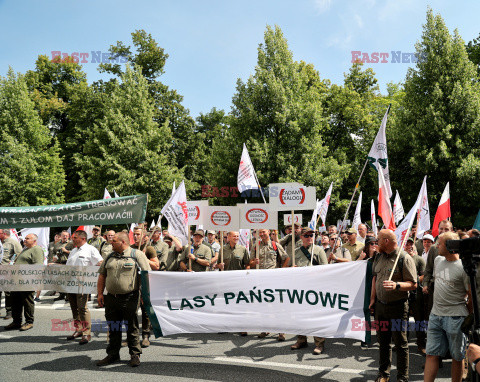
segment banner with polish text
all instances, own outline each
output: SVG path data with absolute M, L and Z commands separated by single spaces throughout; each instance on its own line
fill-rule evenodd
M 17 228 L 48 227 L 77 226 L 94 224 L 99 225 L 131 223 L 139 223 L 144 221 L 146 213 L 148 194 L 138 195 L 67 204 L 43 206 L 9 207 L 0 207 L 0 229 Z
M 64 293 L 85 294 L 97 293 L 98 266 L 77 266 L 55 265 L 51 266 L 37 265 L 2 265 L 0 268 L 0 291 L 12 291 L 16 292 L 21 291 L 26 291 L 51 290 Z
M 369 297 L 365 298 L 365 286 L 367 262 L 350 262 L 323 266 L 316 266 L 267 270 L 242 270 L 238 271 L 185 273 L 173 272 L 142 272 L 142 298 L 147 307 L 156 337 L 184 333 L 255 332 L 266 332 L 311 335 L 329 338 L 350 338 L 365 341 L 365 331 L 358 328 L 357 322 L 365 322 L 365 304 Z

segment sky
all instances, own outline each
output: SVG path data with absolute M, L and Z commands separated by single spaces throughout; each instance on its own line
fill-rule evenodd
M 480 2 L 469 0 L 458 2 L 444 0 L 434 1 L 412 0 L 302 0 L 294 1 L 276 0 L 231 2 L 227 1 L 156 1 L 92 0 L 76 1 L 54 0 L 28 1 L 0 0 L 0 76 L 6 75 L 9 67 L 21 73 L 34 68 L 37 56 L 43 53 L 51 57 L 54 50 L 64 53 L 89 53 L 88 62 L 83 64 L 89 83 L 106 76 L 98 72 L 98 63 L 93 62 L 92 51 L 107 53 L 109 46 L 119 41 L 131 45 L 131 32 L 141 28 L 152 35 L 169 56 L 160 80 L 184 96 L 184 104 L 195 119 L 200 113 L 207 113 L 214 107 L 230 112 L 237 79 L 247 80 L 255 71 L 258 45 L 263 42 L 263 36 L 267 25 L 278 25 L 282 30 L 295 59 L 313 64 L 323 78 L 327 78 L 333 83 L 341 84 L 351 65 L 353 51 L 365 53 L 382 52 L 389 53 L 388 63 L 365 64 L 375 71 L 382 93 L 386 93 L 386 83 L 401 82 L 412 63 L 392 63 L 391 52 L 414 53 L 414 44 L 420 40 L 428 6 L 443 17 L 451 33 L 457 28 L 465 43 L 480 35 L 480 26 L 477 20 L 480 13 Z

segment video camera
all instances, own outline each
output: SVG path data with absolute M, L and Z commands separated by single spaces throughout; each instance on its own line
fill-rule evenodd
M 449 252 L 454 253 L 458 253 L 461 258 L 471 255 L 475 255 L 480 256 L 480 237 L 474 237 L 465 239 L 457 240 L 446 240 L 446 246 Z

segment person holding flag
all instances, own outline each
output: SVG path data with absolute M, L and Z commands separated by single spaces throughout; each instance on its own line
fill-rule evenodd
M 379 365 L 379 372 L 376 382 L 389 382 L 391 363 L 391 347 L 392 337 L 397 351 L 397 381 L 408 382 L 409 358 L 408 342 L 406 328 L 399 330 L 392 330 L 392 321 L 399 320 L 406 321 L 408 317 L 408 292 L 416 289 L 417 275 L 415 265 L 412 257 L 398 247 L 395 233 L 388 229 L 382 229 L 378 235 L 378 246 L 379 254 L 375 257 L 372 268 L 373 272 L 371 297 L 369 306 L 377 321 L 382 323 L 382 327 L 377 332 L 380 356 Z M 390 280 L 391 269 L 393 269 L 393 275 Z

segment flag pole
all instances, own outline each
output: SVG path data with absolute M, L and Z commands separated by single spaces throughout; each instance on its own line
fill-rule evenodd
M 399 250 L 397 255 L 388 280 L 389 281 L 391 281 L 393 274 L 399 259 L 401 251 L 402 251 L 408 238 L 410 233 L 411 227 L 409 227 L 402 242 L 402 244 Z
M 191 252 L 191 234 L 190 225 L 187 226 L 188 232 L 188 254 L 192 253 Z M 192 268 L 192 260 L 189 256 L 189 269 L 191 272 Z
M 264 202 L 265 204 L 267 203 L 263 193 L 262 189 L 258 180 L 258 178 L 254 169 L 253 170 L 253 174 L 254 172 L 255 179 L 259 188 L 261 194 Z
M 221 245 L 220 254 L 220 263 L 223 263 L 223 258 L 224 244 L 223 235 L 223 231 L 220 231 L 220 235 L 221 239 L 220 241 Z
M 348 216 L 348 213 L 350 208 L 352 204 L 357 191 L 359 187 L 359 184 L 363 176 L 366 167 L 368 163 L 368 157 L 367 157 L 361 173 L 357 182 L 355 186 L 355 188 L 349 203 L 341 225 L 340 230 L 337 235 L 337 238 L 335 242 L 335 246 L 336 246 L 338 241 L 339 241 L 342 231 L 344 228 L 344 224 Z
M 292 231 L 291 235 L 292 251 L 292 266 L 295 267 L 295 233 L 294 214 L 294 210 L 291 210 L 291 217 Z
M 259 229 L 256 229 L 256 259 L 259 260 Z M 259 269 L 259 263 L 256 264 L 256 269 Z

